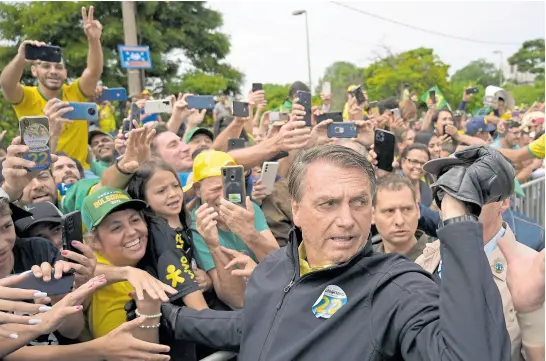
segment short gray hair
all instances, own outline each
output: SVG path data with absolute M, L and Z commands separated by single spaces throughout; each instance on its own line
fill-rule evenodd
M 370 184 L 372 198 L 375 197 L 376 182 L 374 169 L 370 162 L 362 155 L 349 148 L 338 145 L 323 145 L 300 151 L 297 155 L 288 173 L 288 190 L 293 200 L 300 202 L 302 198 L 306 175 L 308 166 L 313 163 L 320 161 L 344 168 L 355 169 L 361 169 L 366 175 Z

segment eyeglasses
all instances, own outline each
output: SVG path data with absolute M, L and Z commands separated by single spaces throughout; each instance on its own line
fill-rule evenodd
M 414 166 L 418 166 L 423 167 L 426 162 L 422 162 L 418 160 L 406 158 L 404 159 L 410 163 L 410 164 Z

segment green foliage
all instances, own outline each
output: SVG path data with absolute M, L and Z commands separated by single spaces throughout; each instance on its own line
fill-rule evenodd
M 432 49 L 422 48 L 416 49 L 389 56 L 374 63 L 365 69 L 364 73 L 369 99 L 378 100 L 393 96 L 400 98 L 404 87 L 404 83 L 409 83 L 412 89 L 418 96 L 436 84 L 443 91 L 448 88 L 447 73 L 450 66 L 440 61 L 434 53 Z
M 544 39 L 540 38 L 538 39 L 530 40 L 523 43 L 522 47 L 514 54 L 508 58 L 508 62 L 512 65 L 517 65 L 519 72 L 530 72 L 535 74 L 544 76 L 545 54 L 545 43 Z
M 266 111 L 269 111 L 279 107 L 287 99 L 290 86 L 290 84 L 283 85 L 275 84 L 263 84 L 263 88 L 265 93 L 265 95 L 267 102 L 267 106 Z
M 0 96 L 0 132 L 4 130 L 9 130 L 5 137 L 4 144 L 5 146 L 9 145 L 8 140 L 10 141 L 15 135 L 18 131 L 18 124 L 15 112 L 11 104 L 2 96 Z
M 471 84 L 474 86 L 480 85 L 482 87 L 486 87 L 494 84 L 498 84 L 499 80 L 499 74 L 500 72 L 497 66 L 482 59 L 478 59 L 473 61 L 461 69 L 455 72 L 451 78 L 451 82 L 456 83 L 466 83 L 466 85 Z
M 544 80 L 541 81 L 536 81 L 534 85 L 521 85 L 519 86 L 511 84 L 505 86 L 506 89 L 512 92 L 517 105 L 524 103 L 528 106 L 532 105 L 535 101 L 544 102 L 545 98 L 545 84 Z
M 230 50 L 229 38 L 218 30 L 222 25 L 221 14 L 206 7 L 204 2 L 136 2 L 139 44 L 150 45 L 153 68 L 146 71 L 149 84 L 159 84 L 159 89 L 164 82 L 176 83 L 180 61 L 167 59 L 167 54 L 183 53 L 196 71 L 201 71 L 212 77 L 221 76 L 223 80 L 217 79 L 212 82 L 226 85 L 217 91 L 232 93 L 239 93 L 243 77 L 239 71 L 222 62 Z M 0 47 L 0 67 L 3 68 L 16 54 L 18 44 L 26 39 L 34 39 L 61 46 L 68 65 L 69 75 L 73 77 L 80 76 L 86 66 L 87 46 L 81 23 L 81 6 L 95 5 L 95 16 L 103 25 L 102 41 L 105 65 L 102 77 L 103 83 L 110 87 L 127 86 L 127 76 L 125 71 L 119 68 L 118 44 L 124 44 L 121 2 L 65 2 L 61 4 L 53 2 L 5 2 L 0 4 L 0 38 L 14 41 L 16 44 Z M 27 84 L 34 83 L 30 73 L 26 72 L 22 81 Z
M 323 82 L 331 82 L 332 100 L 332 109 L 342 110 L 344 105 L 347 100 L 347 88 L 351 85 L 359 85 L 364 83 L 364 69 L 360 68 L 349 62 L 336 62 L 327 68 L 323 77 L 319 80 L 319 84 L 315 93 L 320 95 L 322 88 Z

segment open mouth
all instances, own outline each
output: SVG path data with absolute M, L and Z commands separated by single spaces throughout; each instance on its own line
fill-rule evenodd
M 142 242 L 141 238 L 140 237 L 136 239 L 135 240 L 130 242 L 123 245 L 124 248 L 128 249 L 132 249 L 134 250 L 139 249 Z
M 175 200 L 177 201 L 173 201 L 169 203 L 167 203 L 167 207 L 172 208 L 178 208 L 180 205 L 180 200 Z
M 46 201 L 50 201 L 51 199 L 51 197 L 47 194 L 40 194 L 32 197 L 32 202 L 36 203 Z
M 330 240 L 341 243 L 350 242 L 357 238 L 354 236 L 340 236 L 338 237 L 330 237 Z

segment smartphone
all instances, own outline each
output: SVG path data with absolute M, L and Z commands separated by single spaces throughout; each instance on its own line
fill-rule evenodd
M 430 90 L 429 92 L 429 96 L 433 103 L 436 104 L 436 101 L 435 90 Z
M 465 92 L 467 95 L 471 94 L 475 94 L 479 93 L 479 89 L 477 87 L 473 87 L 473 88 L 466 89 Z
M 374 150 L 377 155 L 377 168 L 381 169 L 388 172 L 392 172 L 393 170 L 392 164 L 394 160 L 395 154 L 395 148 L 396 144 L 395 137 L 394 133 L 380 129 L 377 129 L 375 132 Z
M 280 121 L 280 112 L 270 112 L 269 115 L 269 121 L 272 122 L 276 122 Z
M 263 84 L 261 83 L 253 83 L 252 86 L 252 91 L 253 93 L 259 91 L 263 90 Z
M 249 115 L 249 104 L 246 102 L 233 101 L 233 116 L 238 117 L 248 117 Z
M 330 138 L 356 138 L 358 134 L 358 130 L 356 126 L 353 122 L 335 122 L 328 125 L 327 130 L 327 136 Z
M 132 122 L 133 120 L 140 124 L 141 109 L 136 103 L 132 103 L 131 106 L 130 116 L 129 121 L 131 125 L 127 131 L 130 131 L 132 128 L 133 127 Z
M 62 242 L 63 250 L 67 250 L 82 254 L 81 251 L 72 246 L 72 241 L 78 241 L 83 242 L 83 232 L 81 212 L 77 210 L 76 211 L 69 213 L 65 215 L 61 218 Z M 68 261 L 73 262 L 72 259 Z
M 369 102 L 369 107 L 371 116 L 372 115 L 378 116 L 380 115 L 379 106 L 379 102 L 377 101 L 371 101 L 373 102 Z
M 273 191 L 277 174 L 279 163 L 277 162 L 264 162 L 262 168 L 261 179 L 262 184 L 267 188 L 265 190 L 266 194 L 271 194 Z
M 29 146 L 29 151 L 23 154 L 23 158 L 36 163 L 36 166 L 27 170 L 31 172 L 36 171 L 42 171 L 50 168 L 51 163 L 51 159 L 49 143 L 50 138 L 49 129 L 49 122 L 47 117 L 43 116 L 24 116 L 19 120 L 20 132 L 22 140 L 22 144 Z
M 123 121 L 122 130 L 122 134 L 126 135 L 127 133 L 131 131 L 133 127 L 132 120 L 128 118 L 125 118 Z
M 331 83 L 329 82 L 324 82 L 322 86 L 322 92 L 320 92 L 324 95 L 331 95 Z
M 188 109 L 214 109 L 215 105 L 214 98 L 214 96 L 189 96 L 185 99 L 188 105 Z
M 236 166 L 227 166 L 221 168 L 222 172 L 223 192 L 225 199 L 246 209 L 246 192 L 244 170 L 243 166 L 238 165 Z
M 66 113 L 63 117 L 67 119 L 74 120 L 98 121 L 98 111 L 96 103 L 80 102 L 69 102 L 69 107 L 73 107 L 74 109 L 73 111 Z
M 98 103 L 106 101 L 125 101 L 127 100 L 127 96 L 126 89 L 124 88 L 113 88 L 111 89 L 103 89 L 101 96 L 97 99 Z
M 30 44 L 25 44 L 25 59 L 30 60 L 40 60 L 55 63 L 60 63 L 62 59 L 61 47 L 49 45 L 41 46 L 37 46 Z
M 325 113 L 321 115 L 316 116 L 316 118 L 317 124 L 322 122 L 328 119 L 332 119 L 335 122 L 343 122 L 343 116 L 342 112 L 331 112 L 329 113 Z
M 47 293 L 48 297 L 53 296 L 66 294 L 72 292 L 75 277 L 74 274 L 67 274 L 63 275 L 61 279 L 56 279 L 52 277 L 54 273 L 52 270 L 52 276 L 50 282 L 45 282 L 41 279 L 36 278 L 32 273 L 23 281 L 10 287 L 31 290 L 36 290 Z
M 308 92 L 299 90 L 296 95 L 299 100 L 299 104 L 303 105 L 306 113 L 304 117 L 304 120 L 306 124 L 306 126 L 312 126 L 311 119 L 312 114 L 311 113 L 311 94 Z
M 245 148 L 245 139 L 241 138 L 232 138 L 228 139 L 228 151 L 236 149 L 241 149 Z
M 170 99 L 165 99 L 161 100 L 154 100 L 146 101 L 144 104 L 144 112 L 147 114 L 170 113 L 172 113 L 172 104 Z
M 393 108 L 395 109 L 391 109 L 391 113 L 392 112 L 395 119 L 400 118 L 401 116 L 400 110 L 397 108 Z
M 364 103 L 366 101 L 365 96 L 362 89 L 362 86 L 358 86 L 357 88 L 352 91 L 352 95 L 356 98 L 357 104 L 360 105 Z

